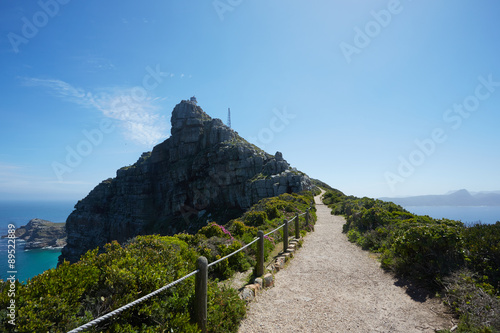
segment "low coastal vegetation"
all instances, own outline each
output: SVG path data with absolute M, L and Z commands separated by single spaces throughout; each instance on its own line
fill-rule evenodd
M 261 200 L 241 216 L 224 225 L 211 222 L 194 234 L 178 234 L 171 237 L 154 235 L 136 237 L 123 245 L 113 242 L 106 245 L 104 253 L 99 254 L 99 249 L 90 250 L 75 264 L 65 263 L 30 279 L 24 284 L 15 281 L 15 306 L 16 310 L 15 325 L 10 324 L 9 310 L 11 285 L 10 281 L 0 282 L 0 331 L 33 332 L 66 332 L 150 293 L 194 271 L 197 257 L 204 256 L 212 262 L 240 248 L 254 239 L 258 230 L 271 231 L 288 219 L 307 210 L 313 201 L 313 193 L 306 192 L 302 194 L 286 194 Z M 198 326 L 193 322 L 194 276 L 102 323 L 87 331 L 92 332 L 198 332 Z M 255 244 L 209 269 L 210 281 L 208 287 L 208 332 L 237 332 L 239 323 L 246 313 L 245 301 L 241 300 L 236 290 L 221 286 L 218 281 L 232 276 L 234 272 L 247 270 L 255 264 Z M 281 229 L 265 238 L 265 252 L 267 257 L 282 238 Z M 316 216 L 313 206 L 307 225 L 305 216 L 300 217 L 300 228 L 302 233 L 312 229 Z
M 443 300 L 460 318 L 456 332 L 500 332 L 500 221 L 493 225 L 477 224 L 465 226 L 462 222 L 445 219 L 435 219 L 428 216 L 414 215 L 394 203 L 368 198 L 359 198 L 345 195 L 340 191 L 330 188 L 324 195 L 323 202 L 332 209 L 332 214 L 345 216 L 346 220 L 343 230 L 349 240 L 367 250 L 378 253 L 383 268 L 393 272 L 398 276 L 441 296 Z

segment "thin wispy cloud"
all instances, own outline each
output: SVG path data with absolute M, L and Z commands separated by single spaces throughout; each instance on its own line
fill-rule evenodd
M 104 116 L 118 121 L 123 129 L 123 133 L 127 139 L 144 145 L 153 145 L 164 139 L 167 128 L 165 118 L 160 116 L 158 107 L 155 103 L 157 99 L 149 96 L 139 99 L 134 97 L 134 93 L 133 89 L 114 89 L 115 91 L 111 93 L 102 93 L 94 95 L 89 95 L 86 102 L 90 103 L 93 107 L 101 111 Z
M 40 175 L 37 167 L 26 165 L 17 165 L 0 162 L 0 200 L 26 199 L 26 193 L 29 193 L 29 198 L 46 199 L 56 198 L 59 199 L 78 198 L 81 192 L 87 191 L 93 185 L 92 181 L 70 180 L 63 182 L 58 181 L 53 179 L 53 177 Z M 53 197 L 46 195 L 49 193 L 60 193 Z
M 12 164 L 0 162 L 0 187 L 3 189 L 13 186 L 18 186 L 23 184 L 27 185 L 39 180 L 43 177 L 36 177 L 30 174 L 30 168 L 26 166 Z
M 8 164 L 0 162 L 0 183 L 2 183 L 7 180 L 13 175 L 15 174 L 17 170 L 21 169 L 21 167 L 16 165 Z
M 148 92 L 145 96 L 137 94 L 137 87 L 131 88 L 108 88 L 103 92 L 91 92 L 75 87 L 68 83 L 61 80 L 53 79 L 23 78 L 24 84 L 28 86 L 41 86 L 47 88 L 51 93 L 57 97 L 76 104 L 86 108 L 93 108 L 101 111 L 103 116 L 117 121 L 122 130 L 126 139 L 142 145 L 151 146 L 166 138 L 167 127 L 167 123 L 164 117 L 160 115 L 157 103 L 165 98 L 153 96 Z
M 23 83 L 28 86 L 40 86 L 48 88 L 51 93 L 56 96 L 66 98 L 72 101 L 74 100 L 76 102 L 83 101 L 85 97 L 85 90 L 76 88 L 69 84 L 65 82 L 60 80 L 48 79 L 28 78 L 24 78 Z

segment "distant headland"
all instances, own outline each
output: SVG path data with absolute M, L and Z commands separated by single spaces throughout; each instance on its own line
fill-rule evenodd
M 56 223 L 37 218 L 30 220 L 27 225 L 17 228 L 15 232 L 15 236 L 26 242 L 24 249 L 27 250 L 53 248 L 63 248 L 66 244 L 66 236 L 65 223 Z M 4 239 L 6 236 L 2 236 Z
M 500 206 L 500 191 L 478 192 L 472 193 L 465 189 L 451 192 L 447 194 L 439 195 L 427 195 L 391 198 L 387 197 L 379 198 L 380 200 L 393 202 L 402 206 Z

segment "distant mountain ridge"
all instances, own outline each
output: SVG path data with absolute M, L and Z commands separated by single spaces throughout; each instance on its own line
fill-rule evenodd
M 500 206 L 500 191 L 477 192 L 472 194 L 464 188 L 444 195 L 426 195 L 405 197 L 393 198 L 386 197 L 380 198 L 380 200 L 393 202 L 402 206 Z

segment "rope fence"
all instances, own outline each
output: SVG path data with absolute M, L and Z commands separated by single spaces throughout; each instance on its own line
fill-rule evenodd
M 67 333 L 78 333 L 90 328 L 136 305 L 141 303 L 154 296 L 181 282 L 196 274 L 195 287 L 195 314 L 197 323 L 202 332 L 206 332 L 207 314 L 207 296 L 208 268 L 209 268 L 247 248 L 257 242 L 259 242 L 257 248 L 257 262 L 255 274 L 257 276 L 263 275 L 264 269 L 264 237 L 273 233 L 284 227 L 283 238 L 283 251 L 285 252 L 288 246 L 288 224 L 295 220 L 295 237 L 299 239 L 299 216 L 306 215 L 306 224 L 308 220 L 308 214 L 312 204 L 305 213 L 300 214 L 296 213 L 294 217 L 289 220 L 284 219 L 284 223 L 266 234 L 261 231 L 258 232 L 258 237 L 254 238 L 251 242 L 231 253 L 209 264 L 205 257 L 200 257 L 197 261 L 198 268 L 194 271 L 138 299 L 70 331 Z
M 273 230 L 263 235 L 266 236 L 267 236 L 277 231 L 282 228 L 285 224 L 286 223 L 283 223 Z M 296 219 L 297 216 L 295 216 L 293 218 L 288 221 L 288 223 L 289 223 Z M 298 216 L 302 216 L 306 214 L 308 212 L 305 212 L 299 215 Z
M 87 323 L 79 327 L 68 332 L 69 333 L 78 333 L 90 328 L 95 325 L 116 315 L 152 297 L 173 286 L 194 275 L 198 273 L 198 270 L 196 270 L 169 284 L 165 285 L 165 286 L 142 297 L 117 309 Z
M 253 241 L 244 246 L 237 250 L 229 254 L 224 257 L 217 260 L 207 265 L 207 267 L 210 267 L 232 256 L 248 247 L 258 241 L 259 239 L 257 236 Z
M 282 228 L 285 224 L 284 222 L 283 224 L 282 224 L 275 229 L 270 232 L 269 232 L 263 236 L 267 236 L 277 231 Z

